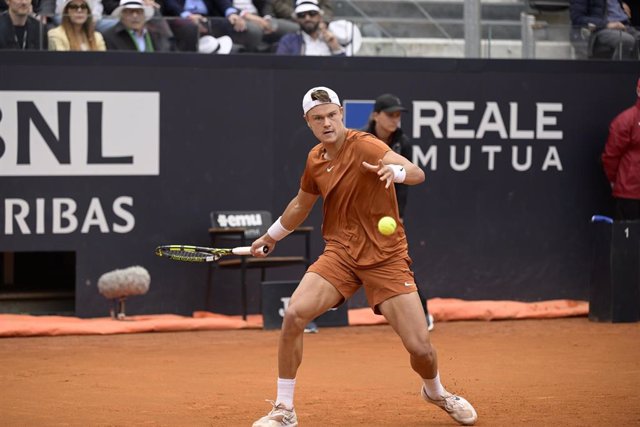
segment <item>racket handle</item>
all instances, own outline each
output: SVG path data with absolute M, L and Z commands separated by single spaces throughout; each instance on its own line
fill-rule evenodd
M 613 219 L 607 216 L 601 215 L 593 215 L 591 219 L 591 222 L 605 222 L 611 224 L 613 223 Z
M 232 253 L 236 255 L 251 255 L 251 249 L 250 245 L 245 247 L 237 247 L 232 249 Z M 268 253 L 268 248 L 267 246 L 263 246 L 262 250 L 264 254 Z

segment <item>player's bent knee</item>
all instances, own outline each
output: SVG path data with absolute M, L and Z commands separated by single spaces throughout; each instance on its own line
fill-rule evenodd
M 410 344 L 406 347 L 411 356 L 420 359 L 425 359 L 430 361 L 434 361 L 436 357 L 435 353 L 435 349 L 432 347 L 430 343 L 417 343 L 414 345 Z
M 298 330 L 303 331 L 305 327 L 310 320 L 301 315 L 294 305 L 290 305 L 285 311 L 283 322 L 283 330 Z

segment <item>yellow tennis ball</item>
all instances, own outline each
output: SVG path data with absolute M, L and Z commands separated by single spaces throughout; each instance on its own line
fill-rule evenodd
M 378 229 L 381 234 L 388 236 L 395 232 L 397 226 L 396 222 L 393 218 L 389 216 L 385 216 L 380 219 L 378 223 Z

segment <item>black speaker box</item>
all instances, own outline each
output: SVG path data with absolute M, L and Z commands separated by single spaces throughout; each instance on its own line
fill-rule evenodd
M 640 221 L 615 221 L 611 224 L 601 222 L 593 224 L 595 231 L 593 258 L 590 280 L 589 319 L 593 321 L 604 322 L 637 322 L 640 318 Z

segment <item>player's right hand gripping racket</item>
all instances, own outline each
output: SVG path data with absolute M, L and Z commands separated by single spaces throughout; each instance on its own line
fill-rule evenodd
M 189 262 L 214 262 L 227 255 L 251 255 L 251 247 L 219 248 L 202 247 L 189 245 L 162 245 L 155 248 L 155 254 L 162 257 L 166 257 L 173 260 Z M 268 251 L 268 247 L 264 246 L 262 250 L 265 255 Z

